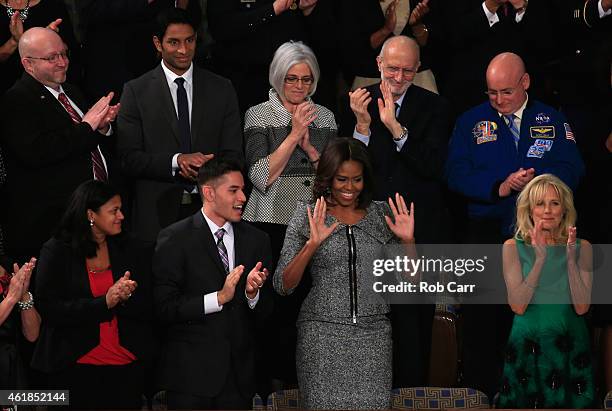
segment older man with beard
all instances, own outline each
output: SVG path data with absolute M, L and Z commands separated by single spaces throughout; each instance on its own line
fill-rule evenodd
M 413 202 L 418 209 L 415 237 L 423 244 L 447 242 L 448 228 L 444 203 L 442 178 L 451 126 L 448 104 L 443 98 L 412 83 L 420 65 L 420 54 L 418 45 L 414 40 L 405 36 L 395 36 L 385 41 L 376 62 L 382 79 L 380 84 L 358 89 L 350 93 L 350 105 L 355 117 L 354 127 L 347 130 L 355 138 L 367 144 L 373 166 L 376 185 L 375 200 L 385 200 L 399 192 L 409 202 Z M 431 327 L 434 309 L 433 303 L 414 306 L 397 305 L 392 308 L 392 316 L 394 351 L 394 386 L 413 386 L 426 384 L 431 338 Z

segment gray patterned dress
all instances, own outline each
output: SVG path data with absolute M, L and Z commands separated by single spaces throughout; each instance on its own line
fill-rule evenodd
M 296 361 L 300 393 L 303 407 L 309 409 L 381 409 L 390 408 L 390 392 L 392 381 L 392 350 L 390 322 L 385 315 L 390 309 L 373 291 L 372 285 L 373 279 L 371 261 L 384 255 L 384 245 L 399 243 L 387 226 L 383 216 L 389 213 L 386 204 L 374 201 L 367 209 L 367 215 L 355 225 L 340 224 L 328 238 L 323 242 L 310 261 L 309 270 L 312 277 L 312 287 L 301 308 L 297 324 L 298 334 Z M 305 203 L 299 202 L 296 211 L 289 223 L 280 260 L 273 278 L 274 290 L 283 295 L 289 294 L 294 290 L 284 290 L 282 278 L 284 269 L 299 252 L 309 238 L 309 228 Z M 329 225 L 336 221 L 334 217 L 328 215 L 325 221 Z
M 292 116 L 282 104 L 276 92 L 272 88 L 269 92 L 269 100 L 252 107 L 246 112 L 244 131 L 246 146 L 246 157 L 249 178 L 254 187 L 245 208 L 243 218 L 248 221 L 280 224 L 286 225 L 294 212 L 297 201 L 309 201 L 312 197 L 312 183 L 314 179 L 315 170 L 311 164 L 307 155 L 299 146 L 295 149 L 280 176 L 270 186 L 266 187 L 269 174 L 269 157 L 280 145 L 290 133 Z M 310 143 L 321 153 L 328 140 L 337 136 L 337 127 L 333 113 L 325 107 L 315 104 L 318 118 L 309 126 Z

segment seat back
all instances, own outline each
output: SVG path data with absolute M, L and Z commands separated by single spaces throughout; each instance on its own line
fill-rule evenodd
M 459 409 L 476 408 L 489 408 L 489 401 L 487 396 L 483 393 L 475 389 L 467 388 L 451 388 L 429 387 L 412 387 L 408 388 L 400 388 L 392 390 L 392 409 L 406 410 L 425 409 L 440 409 L 455 408 Z
M 299 389 L 288 389 L 274 392 L 270 394 L 267 400 L 267 410 L 293 409 L 298 409 L 302 408 L 299 396 Z
M 604 409 L 612 409 L 612 391 L 609 391 L 605 397 L 603 407 L 604 405 Z

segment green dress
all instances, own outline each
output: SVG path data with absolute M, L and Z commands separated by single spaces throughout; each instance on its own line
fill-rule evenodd
M 591 354 L 589 333 L 584 318 L 576 314 L 571 303 L 567 269 L 566 246 L 555 246 L 547 248 L 547 255 L 541 274 L 539 284 L 527 309 L 523 315 L 515 315 L 506 351 L 504 368 L 499 401 L 499 408 L 592 408 L 595 392 L 591 361 Z M 524 241 L 517 239 L 516 244 L 524 278 L 528 275 L 535 259 L 533 247 L 525 245 Z M 577 245 L 579 253 L 580 242 Z

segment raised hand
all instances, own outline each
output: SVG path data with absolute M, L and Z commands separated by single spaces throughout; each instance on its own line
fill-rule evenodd
M 394 234 L 397 237 L 404 243 L 414 243 L 414 229 L 415 225 L 414 218 L 414 203 L 411 202 L 410 209 L 409 210 L 403 197 L 396 192 L 395 198 L 395 202 L 389 197 L 388 202 L 393 215 L 393 220 L 389 216 L 385 216 L 385 220 L 390 229 Z
M 36 258 L 32 257 L 27 263 L 23 264 L 21 268 L 16 264 L 14 264 L 14 273 L 24 272 L 24 282 L 23 286 L 24 286 L 22 295 L 22 299 L 27 296 L 27 292 L 29 291 L 30 282 L 32 273 L 35 267 L 37 262 Z
M 531 245 L 534 249 L 536 260 L 544 261 L 546 257 L 547 253 L 547 249 L 546 236 L 544 232 L 543 227 L 544 221 L 540 220 L 529 232 L 531 241 Z
M 316 200 L 314 211 L 311 215 L 310 205 L 307 209 L 310 231 L 310 242 L 317 247 L 327 238 L 328 238 L 338 225 L 340 223 L 336 222 L 329 226 L 325 225 L 326 209 L 326 203 L 325 198 L 321 197 Z
M 396 15 L 395 11 L 397 4 L 397 0 L 394 0 L 387 8 L 385 12 L 385 20 L 384 27 L 390 34 L 395 29 L 396 23 Z
M 223 305 L 233 299 L 235 293 L 235 289 L 238 282 L 241 276 L 244 271 L 244 265 L 239 265 L 232 270 L 226 277 L 223 287 L 217 294 L 218 305 Z
M 276 16 L 288 10 L 295 0 L 275 0 L 273 4 L 273 8 Z
M 305 16 L 308 16 L 314 9 L 316 5 L 318 0 L 300 0 L 299 3 L 299 7 L 302 11 Z
M 56 32 L 57 34 L 60 31 L 59 26 L 62 22 L 63 20 L 60 18 L 58 18 L 48 24 L 46 27 Z
M 20 15 L 19 11 L 15 11 L 9 22 L 9 28 L 11 35 L 12 39 L 17 43 L 18 43 L 24 31 L 23 24 L 22 20 L 20 19 Z
M 395 104 L 391 90 L 389 85 L 387 81 L 383 80 L 380 84 L 380 88 L 383 98 L 378 98 L 378 105 L 379 113 L 381 120 L 388 130 L 392 132 L 399 127 L 401 130 L 401 126 L 396 118 L 396 109 Z
M 567 247 L 566 247 L 568 259 L 572 258 L 575 259 L 576 255 L 576 246 L 577 234 L 577 230 L 575 226 L 571 226 L 569 227 L 568 228 L 568 234 Z
M 370 92 L 363 88 L 359 88 L 352 92 L 349 92 L 350 106 L 356 118 L 356 130 L 362 134 L 367 134 L 371 123 L 371 117 L 368 111 L 368 106 L 372 99 L 370 95 Z
M 412 11 L 409 18 L 409 26 L 413 26 L 421 23 L 424 16 L 430 11 L 428 6 L 429 0 L 423 0 L 417 4 L 415 8 Z
M 251 299 L 255 297 L 258 289 L 262 287 L 268 276 L 268 271 L 265 267 L 262 271 L 262 262 L 258 262 L 256 265 L 249 273 L 246 280 L 246 290 L 247 296 Z

